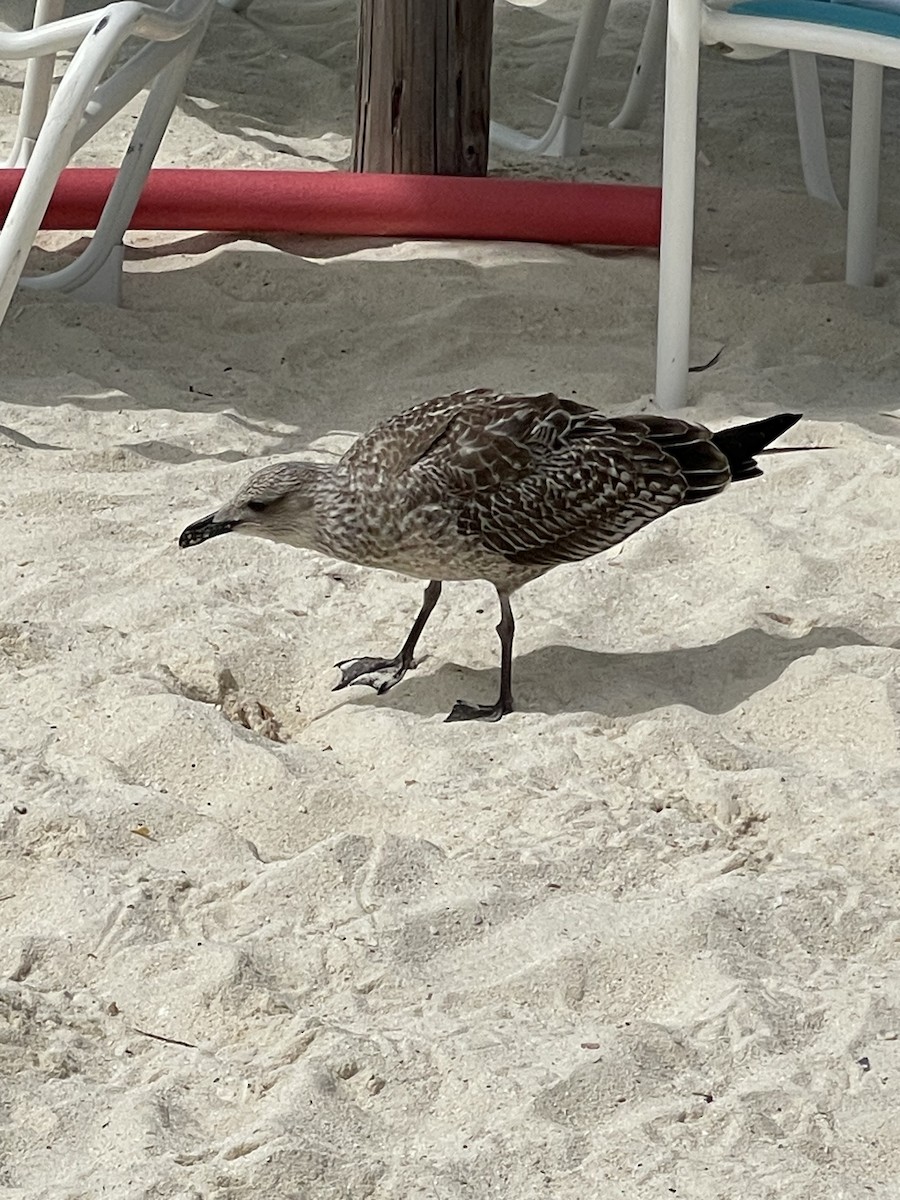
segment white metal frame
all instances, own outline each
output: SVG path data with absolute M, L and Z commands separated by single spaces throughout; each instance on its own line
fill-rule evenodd
M 24 166 L 24 172 L 0 234 L 0 323 L 4 317 L 18 282 L 33 288 L 55 288 L 91 299 L 118 300 L 123 252 L 122 241 L 216 0 L 174 0 L 163 9 L 132 0 L 119 0 L 82 15 L 63 18 L 64 0 L 37 0 L 34 28 L 20 32 L 0 32 L 0 58 L 28 60 L 18 132 L 9 165 Z M 19 279 L 61 172 L 77 150 L 148 84 L 149 92 L 89 247 L 69 266 L 44 276 Z M 56 54 L 68 50 L 74 51 L 53 98 L 49 99 Z M 125 41 L 131 37 L 141 43 L 129 58 L 110 72 Z
M 577 157 L 581 150 L 584 126 L 583 105 L 590 75 L 595 66 L 611 0 L 584 0 L 559 96 L 548 128 L 541 136 L 533 137 L 495 122 L 491 123 L 491 140 L 497 146 L 533 154 L 560 157 Z M 810 195 L 836 205 L 838 201 L 832 185 L 824 129 L 817 69 L 814 54 L 796 52 L 790 54 L 792 79 L 804 182 Z M 643 122 L 662 78 L 665 58 L 668 0 L 650 0 L 647 20 L 624 103 L 609 125 L 616 129 L 638 129 Z
M 687 398 L 695 191 L 699 56 L 700 44 L 729 48 L 733 57 L 752 57 L 784 50 L 814 55 L 821 54 L 854 60 L 854 73 L 847 224 L 846 279 L 850 285 L 865 286 L 874 283 L 880 147 L 883 66 L 900 68 L 900 38 L 829 25 L 739 14 L 714 8 L 703 0 L 670 0 L 667 52 L 657 350 L 656 404 L 665 411 L 683 406 Z
M 537 154 L 562 157 L 577 156 L 580 152 L 583 134 L 583 102 L 589 76 L 595 64 L 611 0 L 584 0 L 559 97 L 550 123 L 544 134 L 535 138 L 496 122 L 490 124 L 490 139 L 499 147 Z

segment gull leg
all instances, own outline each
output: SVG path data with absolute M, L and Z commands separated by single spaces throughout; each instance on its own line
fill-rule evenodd
M 422 606 L 398 655 L 390 660 L 373 657 L 350 658 L 334 664 L 341 670 L 341 680 L 332 690 L 340 690 L 352 684 L 363 684 L 373 687 L 378 694 L 383 694 L 400 681 L 409 669 L 415 669 L 414 651 L 419 638 L 441 594 L 442 586 L 441 581 L 430 581 L 425 590 Z
M 514 632 L 515 624 L 508 594 L 497 589 L 501 612 L 501 619 L 496 629 L 501 641 L 501 681 L 500 694 L 495 705 L 475 705 L 462 701 L 457 701 L 447 718 L 446 722 L 456 722 L 465 720 L 498 721 L 514 708 L 511 682 Z

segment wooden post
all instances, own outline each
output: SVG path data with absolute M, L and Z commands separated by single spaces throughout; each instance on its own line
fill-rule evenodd
M 456 175 L 486 175 L 488 158 L 493 0 L 360 0 L 357 82 L 357 106 L 353 156 L 354 171 Z

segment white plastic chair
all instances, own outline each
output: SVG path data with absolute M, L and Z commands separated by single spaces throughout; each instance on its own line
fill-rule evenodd
M 32 30 L 0 33 L 0 59 L 28 59 L 19 126 L 9 165 L 24 166 L 24 172 L 0 234 L 0 318 L 2 322 L 18 282 L 33 288 L 55 288 L 91 299 L 118 300 L 123 256 L 122 240 L 216 0 L 174 0 L 164 9 L 131 0 L 118 0 L 91 12 L 63 19 L 64 0 L 38 0 Z M 76 150 L 149 84 L 149 92 L 89 247 L 71 265 L 47 275 L 20 280 L 22 270 L 61 173 Z M 66 50 L 75 50 L 53 98 L 49 99 L 56 54 Z M 141 45 L 120 65 L 114 65 L 125 40 L 136 39 Z
M 4 165 L 23 168 L 28 161 L 38 133 L 47 113 L 52 88 L 55 56 L 48 56 L 30 59 L 26 73 L 15 141 L 11 154 Z M 62 18 L 67 0 L 36 0 L 32 25 L 35 29 Z M 220 6 L 240 14 L 247 11 L 252 0 L 217 0 Z
M 577 156 L 580 152 L 583 134 L 583 102 L 589 76 L 595 64 L 611 0 L 584 0 L 561 90 L 550 124 L 544 134 L 535 138 L 494 121 L 490 122 L 490 136 L 493 143 L 500 147 L 536 154 L 564 157 Z
M 533 137 L 497 122 L 490 122 L 491 142 L 500 147 L 535 154 L 558 157 L 576 157 L 581 151 L 584 124 L 583 104 L 591 71 L 594 69 L 610 6 L 610 0 L 584 0 L 559 96 L 549 126 L 543 135 Z M 661 78 L 665 50 L 666 0 L 651 0 L 647 22 L 623 107 L 610 124 L 615 128 L 637 128 L 642 123 Z
M 547 130 L 536 138 L 491 121 L 491 141 L 499 147 L 545 156 L 576 157 L 581 151 L 584 125 L 583 105 L 590 75 L 595 66 L 611 0 L 585 0 L 572 44 L 560 94 Z M 790 61 L 804 181 L 810 196 L 838 205 L 832 184 L 827 152 L 816 61 L 813 54 L 791 53 Z M 610 123 L 612 129 L 637 129 L 642 124 L 662 78 L 666 44 L 667 0 L 651 0 L 647 19 L 623 107 Z
M 657 353 L 656 404 L 665 411 L 685 405 L 687 396 L 695 187 L 699 57 L 700 43 L 725 48 L 731 57 L 757 57 L 783 50 L 829 55 L 854 61 L 854 74 L 847 220 L 846 281 L 863 287 L 874 283 L 883 66 L 900 67 L 900 13 L 877 10 L 870 6 L 814 0 L 739 0 L 729 8 L 717 8 L 702 0 L 670 0 L 666 79 Z

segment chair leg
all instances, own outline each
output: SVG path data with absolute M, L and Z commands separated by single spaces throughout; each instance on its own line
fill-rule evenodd
M 149 172 L 206 29 L 205 20 L 181 40 L 181 49 L 153 82 L 124 158 L 100 217 L 89 246 L 73 263 L 51 274 L 21 279 L 21 284 L 34 290 L 57 289 L 93 302 L 119 303 L 121 289 L 122 241 L 139 200 Z
M 625 100 L 619 113 L 610 123 L 610 129 L 637 129 L 643 123 L 663 73 L 665 59 L 667 16 L 667 0 L 651 0 L 651 5 Z
M 47 113 L 52 85 L 56 54 L 29 59 L 26 68 L 21 104 L 14 144 L 6 165 L 10 167 L 22 167 L 26 166 Z M 33 20 L 33 28 L 58 20 L 64 15 L 65 0 L 37 0 Z
M 0 232 L 0 323 L 4 317 L 58 179 L 70 156 L 74 137 L 87 101 L 102 75 L 106 65 L 122 40 L 122 22 L 103 16 L 89 36 L 76 50 L 53 99 L 18 188 Z
M 89 101 L 98 97 L 100 80 L 135 27 L 135 5 L 121 4 L 103 9 L 74 53 L 49 107 L 0 233 L 0 324 L 6 312 L 58 179 L 90 118 L 84 115 Z M 90 282 L 90 298 L 116 298 L 122 258 L 121 237 L 128 223 L 213 6 L 213 0 L 194 1 L 196 17 L 177 41 L 167 43 L 168 65 L 160 65 L 121 168 L 88 250 L 64 270 L 22 282 L 38 288 L 55 287 L 74 292 Z M 117 91 L 116 85 L 100 106 L 110 115 L 108 102 Z M 145 70 L 158 59 L 150 52 L 142 61 Z
M 847 220 L 846 283 L 856 286 L 870 286 L 874 283 L 877 230 L 881 131 L 883 67 L 879 64 L 854 61 L 853 99 L 851 129 L 850 168 Z
M 665 107 L 663 142 L 662 201 L 657 339 L 656 405 L 665 411 L 682 407 L 687 400 L 692 262 L 696 165 L 696 148 L 701 0 L 680 0 L 670 7 L 667 42 Z
M 835 193 L 829 163 L 821 100 L 821 94 L 816 55 L 810 52 L 790 51 L 789 55 L 802 168 L 806 188 L 809 196 L 840 208 L 840 203 Z
M 583 129 L 583 101 L 590 73 L 595 64 L 611 0 L 584 0 L 560 94 L 551 123 L 544 135 L 534 138 L 495 122 L 491 122 L 490 131 L 491 141 L 500 147 L 549 156 L 574 157 L 580 153 Z

